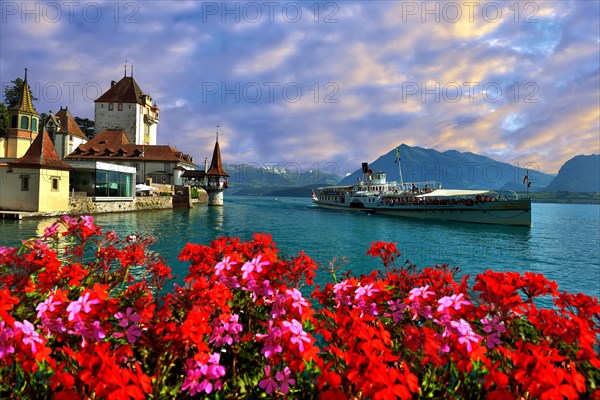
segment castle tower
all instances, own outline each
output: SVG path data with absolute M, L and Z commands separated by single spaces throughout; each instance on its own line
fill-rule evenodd
M 27 69 L 25 69 L 25 75 L 17 103 L 9 108 L 9 119 L 10 123 L 6 140 L 4 156 L 7 158 L 18 158 L 23 157 L 38 134 L 39 116 L 32 103 L 31 94 L 27 79 Z
M 95 101 L 95 130 L 97 134 L 107 130 L 124 130 L 131 144 L 146 145 L 157 145 L 157 126 L 159 122 L 159 108 L 152 101 L 150 95 L 144 94 L 139 86 L 132 76 L 128 77 L 125 75 L 119 82 L 112 81 L 110 88 Z
M 223 168 L 222 164 L 219 144 L 218 139 L 218 132 L 210 167 L 205 173 L 205 189 L 208 194 L 208 206 L 223 206 L 223 193 L 226 188 L 227 190 L 228 184 L 227 179 L 229 176 Z

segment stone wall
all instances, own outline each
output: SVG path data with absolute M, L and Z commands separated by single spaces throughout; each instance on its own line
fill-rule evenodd
M 140 210 L 163 209 L 172 209 L 172 197 L 168 196 L 150 196 L 146 197 L 138 197 L 133 201 L 117 201 L 95 202 L 89 197 L 71 197 L 69 200 L 69 213 L 74 214 L 90 214 L 110 212 L 123 212 Z

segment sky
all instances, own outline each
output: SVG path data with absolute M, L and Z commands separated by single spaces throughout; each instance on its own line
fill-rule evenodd
M 28 81 L 38 101 L 33 104 L 39 113 L 67 106 L 74 116 L 94 119 L 94 100 L 110 87 L 110 82 L 132 74 L 144 92 L 151 95 L 160 109 L 158 141 L 190 154 L 201 168 L 206 156 L 210 159 L 217 130 L 224 163 L 302 169 L 320 169 L 345 175 L 403 143 L 419 147 L 477 153 L 505 162 L 554 174 L 569 159 L 579 154 L 600 154 L 600 1 L 389 1 L 239 1 L 216 2 L 186 1 L 4 1 L 0 2 L 0 78 L 3 88 L 28 69 Z

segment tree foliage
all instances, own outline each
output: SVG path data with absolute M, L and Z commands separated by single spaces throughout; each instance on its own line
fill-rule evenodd
M 17 78 L 11 81 L 11 85 L 4 86 L 4 104 L 10 108 L 16 105 L 19 99 L 20 92 L 21 92 L 24 81 L 20 78 Z M 39 99 L 32 94 L 31 95 L 32 101 L 36 101 Z M 31 87 L 30 92 L 31 94 Z

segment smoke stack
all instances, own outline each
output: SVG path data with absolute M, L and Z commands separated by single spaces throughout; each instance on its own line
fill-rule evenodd
M 205 172 L 208 171 L 208 158 L 205 158 L 204 166 L 204 170 Z
M 363 164 L 362 162 L 362 173 L 367 173 L 368 171 L 368 163 L 364 162 Z

